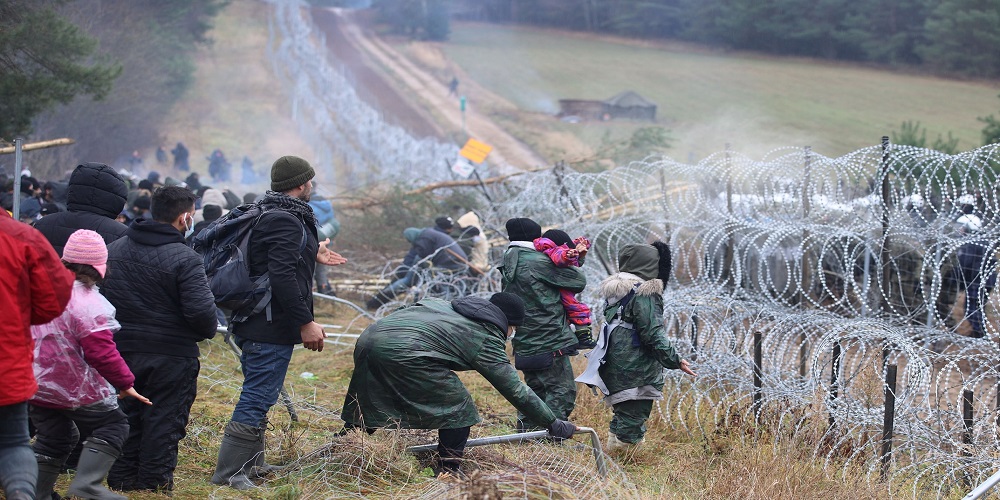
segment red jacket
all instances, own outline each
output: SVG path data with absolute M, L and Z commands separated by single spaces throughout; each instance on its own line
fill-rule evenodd
M 27 401 L 35 392 L 37 387 L 33 374 L 33 345 L 29 325 L 47 323 L 60 316 L 70 300 L 75 275 L 64 267 L 51 245 L 39 232 L 32 227 L 7 217 L 0 217 L 0 319 L 0 407 Z

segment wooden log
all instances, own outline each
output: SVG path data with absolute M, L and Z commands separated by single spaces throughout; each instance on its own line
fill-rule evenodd
M 22 151 L 26 152 L 29 151 L 54 147 L 74 144 L 76 140 L 69 138 L 59 138 L 61 139 L 56 139 L 25 144 L 22 147 Z M 0 147 L 0 154 L 11 154 L 15 153 L 15 147 L 13 146 Z

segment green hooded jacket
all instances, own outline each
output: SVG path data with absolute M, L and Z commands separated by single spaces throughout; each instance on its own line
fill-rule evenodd
M 507 321 L 500 309 L 484 298 L 466 297 L 450 302 L 438 299 L 426 299 L 392 313 L 366 329 L 358 339 L 354 353 L 355 366 L 342 412 L 343 422 L 359 427 L 392 427 L 425 429 L 458 428 L 470 426 L 480 421 L 474 401 L 454 371 L 476 370 L 486 378 L 514 407 L 534 420 L 547 425 L 555 421 L 555 415 L 518 377 L 505 352 Z
M 525 303 L 525 317 L 512 341 L 514 352 L 523 355 L 535 355 L 576 346 L 578 341 L 569 325 L 568 319 L 560 299 L 560 288 L 575 293 L 582 292 L 586 286 L 586 277 L 578 267 L 558 268 L 547 255 L 534 249 L 513 244 L 504 252 L 501 270 L 502 291 L 517 294 Z
M 610 334 L 607 353 L 599 370 L 600 375 L 608 389 L 610 400 L 616 400 L 616 393 L 632 389 L 642 389 L 649 385 L 658 396 L 664 385 L 664 368 L 679 369 L 681 359 L 666 335 L 663 318 L 663 281 L 656 278 L 658 258 L 656 249 L 648 245 L 628 245 L 619 256 L 621 272 L 610 276 L 601 283 L 599 293 L 606 303 L 603 313 L 605 324 L 610 323 L 616 314 L 620 301 L 635 287 L 636 293 L 623 308 L 621 322 L 633 324 L 634 330 L 622 325 L 617 326 Z M 617 399 L 651 399 L 649 390 L 644 396 L 620 397 Z

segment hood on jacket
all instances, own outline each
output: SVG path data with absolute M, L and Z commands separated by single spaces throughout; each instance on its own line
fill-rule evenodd
M 662 295 L 665 288 L 661 279 L 644 280 L 637 275 L 625 272 L 619 272 L 608 277 L 600 283 L 598 293 L 600 298 L 604 300 L 609 304 L 614 304 L 618 302 L 628 294 L 637 284 L 636 295 L 647 296 Z
M 125 206 L 127 195 L 127 187 L 122 177 L 108 165 L 100 163 L 85 163 L 76 167 L 71 175 L 67 192 L 67 211 L 83 211 L 95 213 L 113 219 L 117 217 Z
M 404 238 L 410 243 L 413 244 L 417 239 L 422 231 L 422 229 L 413 227 L 409 227 L 403 230 L 403 234 Z
M 214 189 L 206 189 L 202 196 L 201 206 L 209 205 L 209 204 L 218 206 L 223 209 L 227 209 L 228 207 L 227 200 L 222 191 Z
M 456 299 L 452 302 L 452 308 L 461 315 L 472 320 L 482 322 L 487 322 L 497 326 L 506 335 L 508 324 L 506 317 L 500 308 L 495 305 L 488 300 L 480 297 L 469 296 Z
M 328 200 L 314 197 L 307 203 L 312 207 L 318 223 L 321 225 L 331 221 L 334 217 L 334 213 L 332 203 Z
M 53 203 L 66 205 L 67 199 L 68 193 L 67 192 L 69 187 L 67 183 L 63 182 L 51 182 L 47 184 L 52 188 Z
M 476 227 L 482 231 L 480 219 L 474 211 L 470 211 L 458 218 L 455 222 L 460 226 L 464 228 L 469 227 Z
M 628 244 L 619 252 L 619 271 L 636 275 L 645 280 L 657 279 L 659 272 L 659 253 L 657 249 L 651 245 L 645 244 Z

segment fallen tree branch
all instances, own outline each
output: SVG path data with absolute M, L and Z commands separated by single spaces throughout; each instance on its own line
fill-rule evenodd
M 23 152 L 54 147 L 74 144 L 76 140 L 69 138 L 59 138 L 61 139 L 56 139 L 25 144 L 21 146 Z M 15 154 L 15 146 L 7 146 L 5 147 L 0 147 L 0 154 Z
M 445 181 L 434 183 L 409 191 L 402 193 L 405 195 L 417 195 L 444 188 L 468 186 L 476 186 L 480 185 L 480 180 L 476 179 L 470 180 L 461 180 Z M 383 204 L 391 200 L 369 197 L 365 199 L 353 201 L 340 201 L 336 198 L 331 198 L 331 202 L 334 207 L 340 209 L 363 209 Z M 528 173 L 541 171 L 549 169 L 547 167 L 521 171 L 514 173 L 490 178 L 482 179 L 482 184 L 494 184 L 503 182 L 512 177 Z

